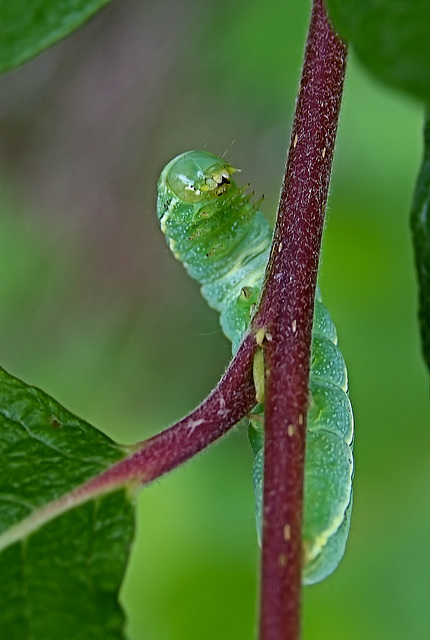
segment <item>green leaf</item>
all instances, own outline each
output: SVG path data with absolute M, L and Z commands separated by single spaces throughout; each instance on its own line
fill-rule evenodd
M 430 115 L 428 113 L 424 129 L 424 154 L 414 193 L 411 212 L 411 225 L 415 254 L 415 259 L 419 284 L 419 316 L 424 356 L 430 371 Z
M 110 490 L 86 491 L 84 483 L 98 475 L 126 456 L 127 451 L 87 423 L 77 418 L 40 390 L 27 385 L 0 369 L 0 540 L 0 640 L 119 640 L 123 639 L 124 616 L 118 601 L 118 593 L 125 569 L 133 535 L 134 517 L 131 496 L 126 488 L 116 487 Z
M 429 35 L 430 15 L 430 1 L 423 0 L 327 0 L 331 18 L 337 30 L 346 40 L 351 42 L 359 58 L 369 70 L 380 80 L 387 84 L 412 94 L 430 104 L 430 39 Z
M 5 71 L 13 68 L 29 60 L 72 32 L 111 0 L 0 0 L 0 71 Z

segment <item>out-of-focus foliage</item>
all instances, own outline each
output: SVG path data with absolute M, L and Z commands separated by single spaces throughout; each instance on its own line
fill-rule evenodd
M 420 303 L 419 316 L 421 328 L 424 355 L 430 369 L 430 117 L 428 114 L 424 132 L 424 142 L 425 146 L 423 159 L 415 190 L 411 214 L 411 225 L 415 249 L 415 255 L 420 291 Z
M 0 71 L 9 70 L 32 58 L 76 29 L 98 10 L 111 0 L 13 0 L 0 0 Z
M 0 345 L 3 366 L 40 387 L 119 441 L 135 442 L 161 429 L 201 400 L 223 371 L 231 350 L 219 328 L 217 314 L 206 308 L 198 289 L 169 254 L 155 217 L 155 189 L 159 171 L 172 156 L 190 148 L 204 148 L 225 156 L 242 170 L 241 178 L 266 197 L 261 208 L 273 218 L 282 176 L 311 3 L 293 2 L 240 2 L 229 5 L 228 18 L 213 0 L 201 4 L 193 0 L 125 0 L 115 3 L 71 37 L 30 64 L 0 80 Z M 365 640 L 424 640 L 429 633 L 428 582 L 430 559 L 423 551 L 430 536 L 428 503 L 430 431 L 428 381 L 420 353 L 414 266 L 408 227 L 408 212 L 421 153 L 422 112 L 419 106 L 376 84 L 350 56 L 322 256 L 321 291 L 337 327 L 350 378 L 350 392 L 356 418 L 354 511 L 350 539 L 342 565 L 326 582 L 305 589 L 304 639 L 322 638 Z M 123 592 L 131 639 L 171 640 L 229 640 L 253 637 L 257 575 L 251 470 L 252 456 L 244 430 L 237 430 L 229 439 L 140 494 L 138 534 Z
M 408 92 L 430 104 L 430 41 L 429 36 L 430 14 L 430 3 L 426 0 L 404 0 L 400 1 L 386 0 L 327 0 L 327 4 L 335 26 L 346 40 L 351 43 L 360 59 L 377 78 L 387 84 Z

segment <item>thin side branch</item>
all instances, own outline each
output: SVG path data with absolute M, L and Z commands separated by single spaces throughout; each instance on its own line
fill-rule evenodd
M 217 386 L 210 394 L 203 403 L 187 416 L 171 427 L 138 445 L 136 452 L 113 466 L 105 472 L 83 485 L 78 491 L 97 493 L 110 490 L 114 487 L 135 483 L 140 486 L 146 484 L 172 470 L 198 453 L 227 432 L 252 409 L 256 402 L 254 385 L 252 375 L 252 367 L 256 344 L 253 335 L 248 335 Z

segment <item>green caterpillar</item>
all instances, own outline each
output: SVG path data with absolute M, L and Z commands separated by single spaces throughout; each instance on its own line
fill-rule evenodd
M 162 171 L 158 184 L 157 212 L 161 228 L 175 257 L 181 261 L 190 275 L 202 285 L 201 291 L 208 303 L 220 313 L 220 322 L 224 333 L 232 342 L 234 353 L 238 348 L 258 302 L 270 251 L 272 232 L 265 218 L 243 187 L 238 187 L 232 177 L 235 170 L 228 162 L 206 151 L 191 151 L 174 158 Z M 337 567 L 343 555 L 348 534 L 352 504 L 353 445 L 353 418 L 347 390 L 347 375 L 344 360 L 338 348 L 336 330 L 317 290 L 314 314 L 310 379 L 310 403 L 307 420 L 307 437 L 305 466 L 302 582 L 312 584 L 325 578 Z M 262 499 L 264 432 L 261 426 L 264 407 L 258 405 L 251 417 L 250 438 L 254 453 L 253 477 L 256 500 L 257 529 L 260 535 L 262 524 Z

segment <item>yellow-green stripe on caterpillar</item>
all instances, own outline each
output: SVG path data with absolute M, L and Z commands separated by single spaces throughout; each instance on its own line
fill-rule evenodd
M 189 151 L 173 159 L 162 172 L 158 184 L 157 216 L 171 251 L 184 265 L 189 274 L 202 285 L 201 290 L 209 305 L 218 311 L 223 332 L 231 341 L 235 353 L 248 327 L 259 298 L 272 241 L 272 232 L 265 218 L 244 188 L 237 185 L 233 178 L 235 170 L 228 162 L 206 151 Z M 348 392 L 346 367 L 337 343 L 336 329 L 317 289 L 315 304 L 310 375 L 310 405 L 308 409 L 305 467 L 303 533 L 303 557 L 302 580 L 304 584 L 312 584 L 325 578 L 337 567 L 343 555 L 348 535 L 352 502 L 353 446 L 353 418 Z M 264 434 L 263 405 L 257 405 L 250 425 L 250 438 L 254 453 L 253 477 L 256 500 L 257 531 L 261 530 Z

